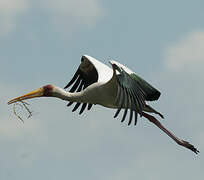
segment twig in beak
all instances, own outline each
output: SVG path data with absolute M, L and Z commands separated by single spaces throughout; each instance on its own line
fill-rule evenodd
M 32 115 L 32 113 L 28 107 L 27 107 L 29 104 L 23 101 L 18 101 L 22 103 L 22 104 L 16 102 L 15 104 L 14 102 L 13 110 L 14 114 L 17 118 L 21 120 L 21 122 L 23 122 L 24 124 L 24 122 L 23 118 L 19 115 L 17 114 L 16 110 L 16 106 L 19 105 L 22 109 L 24 107 L 28 113 L 29 114 L 27 118 L 27 119 L 31 117 Z

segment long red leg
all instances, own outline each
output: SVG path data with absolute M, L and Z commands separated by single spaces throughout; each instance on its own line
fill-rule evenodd
M 142 115 L 146 118 L 151 122 L 155 124 L 158 127 L 164 132 L 178 144 L 187 148 L 191 150 L 195 153 L 196 153 L 196 154 L 200 152 L 192 145 L 188 142 L 178 138 L 179 137 L 177 137 L 163 126 L 156 118 L 146 113 L 142 112 Z

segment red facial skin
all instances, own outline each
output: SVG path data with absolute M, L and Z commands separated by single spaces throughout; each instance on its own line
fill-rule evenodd
M 43 86 L 44 91 L 43 92 L 43 96 L 49 97 L 50 95 L 51 97 L 51 93 L 54 87 L 50 84 L 49 85 Z

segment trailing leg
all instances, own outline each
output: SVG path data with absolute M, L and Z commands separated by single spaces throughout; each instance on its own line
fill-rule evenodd
M 178 138 L 179 137 L 177 137 L 163 126 L 156 118 L 146 113 L 142 112 L 142 115 L 146 118 L 151 122 L 153 123 L 164 132 L 178 144 L 187 148 L 191 150 L 195 153 L 196 153 L 196 154 L 200 152 L 192 145 L 188 142 Z

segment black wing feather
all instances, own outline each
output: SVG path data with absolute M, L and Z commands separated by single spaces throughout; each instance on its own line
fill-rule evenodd
M 138 113 L 136 112 L 139 112 L 141 107 L 142 110 L 142 107 L 138 101 L 137 103 L 137 100 L 135 96 L 133 91 L 130 90 L 130 94 L 132 95 L 132 99 L 133 103 L 132 105 L 134 106 L 130 107 L 134 110 L 135 114 L 135 126 L 137 123 L 137 115 Z M 140 107 L 139 109 L 138 110 L 137 106 Z
M 80 80 L 79 78 L 80 82 L 80 83 L 79 87 L 78 84 L 78 82 L 77 82 L 76 82 L 72 88 L 74 87 L 74 88 L 74 90 L 71 89 L 70 92 L 71 92 L 75 91 L 75 87 L 74 86 L 76 85 L 77 86 L 78 86 L 77 93 L 78 92 L 80 92 L 82 88 L 83 84 L 83 80 Z M 70 102 L 66 105 L 69 106 L 73 104 L 73 102 Z M 78 78 L 77 80 L 78 81 Z M 77 83 L 77 85 L 76 84 Z
M 76 111 L 78 107 L 79 107 L 81 103 L 76 103 L 75 107 L 73 108 L 72 112 Z
M 87 103 L 83 103 L 83 104 L 79 113 L 80 114 L 82 114 L 85 109 L 87 105 Z
M 131 124 L 133 115 L 133 111 L 135 110 L 134 99 L 135 98 L 133 98 L 131 93 L 129 93 L 130 99 L 130 115 L 128 125 L 130 125 Z M 130 91 L 129 90 L 129 92 L 130 92 Z
M 70 92 L 75 92 L 75 91 L 78 87 L 78 86 L 81 81 L 81 77 L 79 75 L 75 83 L 70 90 Z
M 93 104 L 88 104 L 88 108 L 86 109 L 90 110 Z
M 135 110 L 134 113 L 135 111 L 135 124 L 134 124 L 136 127 L 137 123 L 137 118 L 138 114 Z
M 130 125 L 132 121 L 133 113 L 133 109 L 130 109 L 130 115 L 128 125 Z
M 120 89 L 121 95 L 120 97 L 119 95 L 119 102 L 118 109 L 114 116 L 114 118 L 116 118 L 121 110 L 124 102 L 125 95 L 123 90 L 122 87 L 120 87 L 121 91 Z
M 123 122 L 124 121 L 127 114 L 127 112 L 129 104 L 129 96 L 127 92 L 127 90 L 125 90 L 125 96 L 128 98 L 125 98 L 125 104 L 124 102 L 125 108 L 122 120 L 120 121 Z
M 68 106 L 71 106 L 74 102 L 70 102 L 66 105 Z
M 65 89 L 72 85 L 79 75 L 79 69 L 78 69 L 71 80 L 70 81 L 64 88 Z
M 121 95 L 121 87 L 119 83 L 118 84 L 117 90 L 118 88 L 117 93 L 117 95 L 115 100 L 115 104 L 118 104 L 119 103 L 119 99 Z
M 64 88 L 65 89 L 69 88 L 72 84 L 71 90 L 70 88 L 69 92 L 80 92 L 83 88 L 83 90 L 90 85 L 98 81 L 98 74 L 96 69 L 90 61 L 84 56 L 82 56 L 81 63 L 79 67 L 73 77 L 69 82 Z M 83 113 L 85 108 L 86 108 L 87 104 L 88 103 L 83 103 L 83 104 L 79 113 L 79 114 Z M 72 111 L 76 111 L 78 107 L 79 107 L 81 103 L 77 102 L 75 106 Z M 87 109 L 90 110 L 93 104 L 89 103 Z M 69 102 L 67 105 L 67 106 L 71 106 L 74 102 Z
M 141 116 L 142 114 L 142 112 L 145 105 L 145 100 L 147 96 L 147 95 L 143 89 L 140 86 L 126 71 L 114 64 L 113 67 L 116 70 L 121 74 L 117 74 L 118 90 L 116 98 L 116 104 L 118 104 L 118 109 L 114 117 L 117 117 L 122 107 L 125 108 L 122 120 L 121 122 L 123 122 L 125 119 L 127 113 L 127 109 L 130 109 L 130 114 L 128 124 L 129 125 L 131 124 L 133 116 L 133 112 L 135 112 L 135 126 L 137 123 L 137 116 L 138 112 Z M 122 94 L 121 92 L 122 90 Z

